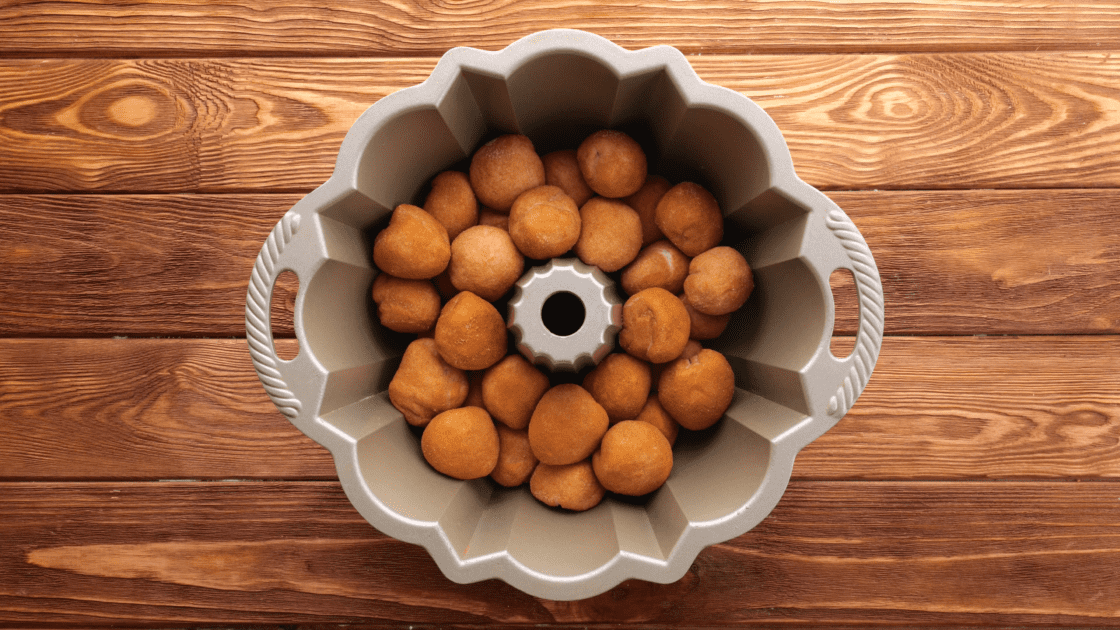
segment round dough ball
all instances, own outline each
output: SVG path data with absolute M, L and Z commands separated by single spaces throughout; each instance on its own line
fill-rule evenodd
M 467 228 L 477 224 L 478 220 L 478 204 L 466 173 L 455 171 L 443 171 L 431 181 L 431 189 L 425 200 L 423 209 L 437 219 L 447 230 L 449 239 L 453 241 L 457 235 Z
M 413 205 L 401 204 L 393 212 L 388 226 L 375 237 L 373 257 L 374 263 L 380 270 L 398 278 L 409 279 L 431 279 L 445 269 L 451 256 L 450 243 L 446 229 L 432 215 Z
M 599 195 L 609 198 L 619 198 L 631 195 L 638 191 L 645 181 L 647 173 L 647 164 L 646 157 L 640 145 L 625 133 L 615 130 L 601 130 L 590 135 L 582 142 L 577 151 L 577 158 L 581 174 L 589 187 Z
M 533 496 L 546 505 L 577 511 L 585 511 L 597 505 L 605 494 L 605 490 L 596 478 L 589 459 L 567 465 L 538 464 L 530 479 L 530 490 Z
M 492 226 L 474 226 L 462 232 L 451 245 L 449 276 L 453 285 L 461 291 L 470 291 L 488 301 L 498 300 L 515 284 L 522 274 L 524 266 L 524 258 L 506 231 Z
M 408 280 L 394 277 L 386 273 L 380 273 L 374 280 L 371 292 L 373 301 L 378 305 L 378 317 L 381 324 L 393 331 L 405 333 L 420 333 L 430 330 L 438 317 L 441 303 L 439 294 L 430 280 Z
M 557 465 L 571 464 L 587 458 L 594 452 L 609 425 L 607 413 L 603 408 L 588 392 L 578 385 L 568 383 L 554 386 L 546 392 L 537 405 L 529 422 L 528 433 L 533 454 L 543 463 Z
M 656 208 L 658 203 L 663 196 L 672 186 L 666 179 L 658 175 L 649 174 L 643 186 L 637 192 L 622 200 L 637 212 L 641 221 L 643 238 L 642 243 L 644 247 L 654 242 L 665 238 L 656 223 Z
M 593 370 L 585 377 L 584 386 L 592 396 L 606 411 L 611 422 L 634 418 L 639 414 L 649 395 L 651 384 L 650 368 L 648 363 L 625 353 L 614 353 L 609 355 Z
M 479 202 L 497 211 L 508 211 L 516 198 L 525 191 L 545 184 L 545 173 L 543 164 L 530 139 L 523 135 L 510 134 L 495 138 L 478 149 L 473 156 L 470 165 L 470 182 Z
M 509 218 L 508 214 L 500 213 L 484 207 L 480 211 L 478 225 L 483 225 L 495 227 L 508 231 Z
M 560 256 L 569 251 L 579 239 L 581 230 L 581 219 L 578 205 L 558 186 L 547 185 L 531 189 L 521 194 L 511 207 L 508 223 L 509 235 L 521 253 L 530 258 L 542 260 Z
M 661 405 L 656 395 L 650 395 L 642 410 L 634 420 L 647 423 L 658 429 L 665 437 L 671 445 L 674 444 L 679 432 L 679 425 L 664 409 Z
M 485 408 L 489 411 L 494 419 L 511 428 L 520 430 L 526 428 L 538 403 L 550 386 L 548 377 L 532 365 L 520 354 L 510 354 L 493 366 L 486 370 L 482 380 L 482 397 Z
M 702 313 L 716 316 L 729 314 L 739 309 L 747 300 L 754 287 L 752 272 L 744 257 L 735 249 L 725 246 L 719 246 L 702 253 L 692 260 L 689 266 L 689 274 L 684 282 L 684 291 L 694 309 Z
M 440 354 L 448 364 L 462 370 L 484 370 L 500 360 L 507 354 L 507 340 L 505 323 L 494 306 L 470 291 L 461 291 L 444 306 L 434 329 L 434 341 Z
M 422 454 L 431 466 L 445 475 L 464 480 L 480 478 L 491 474 L 498 462 L 500 446 L 498 433 L 486 410 L 476 407 L 463 407 L 442 412 L 433 418 L 426 427 L 421 438 Z
M 612 272 L 621 269 L 636 258 L 641 248 L 641 224 L 636 212 L 622 202 L 597 197 L 590 200 L 581 207 L 580 214 L 582 224 L 579 238 L 575 246 L 575 253 L 585 264 L 597 266 L 604 272 Z
M 575 149 L 553 151 L 543 156 L 542 161 L 544 165 L 546 184 L 561 188 L 576 203 L 577 207 L 581 206 L 594 195 L 594 191 L 588 186 L 580 171 Z
M 717 200 L 706 190 L 697 184 L 690 182 L 683 182 L 668 190 L 658 203 L 655 213 L 656 224 L 664 235 L 687 256 L 694 257 L 719 244 L 723 237 L 723 219 Z
M 690 338 L 696 340 L 708 340 L 717 338 L 721 335 L 730 321 L 732 314 L 718 315 L 710 315 L 697 311 L 691 304 L 686 294 L 682 294 L 679 296 L 690 316 Z
M 527 482 L 538 463 L 530 448 L 527 432 L 523 430 L 514 430 L 502 424 L 496 424 L 499 440 L 499 452 L 497 465 L 489 476 L 501 485 L 508 487 L 515 487 Z
M 672 447 L 663 434 L 654 425 L 633 420 L 626 420 L 614 425 L 604 436 L 600 447 L 592 457 L 593 470 L 597 479 L 609 491 L 630 496 L 641 496 L 656 490 L 668 479 L 673 463 Z
M 677 295 L 682 291 L 685 278 L 688 274 L 689 259 L 667 240 L 660 240 L 645 247 L 636 258 L 622 273 L 621 280 L 623 288 L 631 296 L 649 287 L 659 287 Z
M 652 363 L 664 363 L 678 358 L 689 340 L 690 322 L 687 311 L 679 299 L 671 293 L 659 287 L 653 287 L 642 291 L 630 297 L 623 305 L 623 326 L 618 337 L 620 345 L 633 356 Z
M 465 372 L 448 364 L 439 354 L 434 339 L 420 338 L 410 343 L 405 351 L 400 364 L 388 387 L 388 391 L 391 404 L 400 411 L 409 424 L 422 427 L 428 424 L 435 415 L 462 405 L 468 394 L 468 381 Z
M 729 407 L 734 395 L 735 377 L 731 366 L 721 353 L 708 349 L 703 349 L 695 357 L 679 359 L 665 368 L 660 377 L 658 387 L 658 399 L 665 410 L 683 427 L 693 430 L 705 429 L 715 424 Z

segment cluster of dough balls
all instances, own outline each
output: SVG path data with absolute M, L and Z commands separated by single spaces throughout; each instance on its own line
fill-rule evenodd
M 431 467 L 459 480 L 487 477 L 508 488 L 528 483 L 533 496 L 546 504 L 574 510 L 589 510 L 609 492 L 640 497 L 664 484 L 673 466 L 672 448 L 680 429 L 703 430 L 719 420 L 732 402 L 735 375 L 724 355 L 699 345 L 722 334 L 734 312 L 746 302 L 754 286 L 751 271 L 741 253 L 723 245 L 723 214 L 711 193 L 692 181 L 675 184 L 648 172 L 645 154 L 637 142 L 621 131 L 603 130 L 588 136 L 577 149 L 538 155 L 527 136 L 503 135 L 485 144 L 471 157 L 469 172 L 443 171 L 433 179 L 423 207 L 401 204 L 374 240 L 373 259 L 380 272 L 371 288 L 380 323 L 393 331 L 416 334 L 388 388 L 390 401 L 411 425 L 422 429 L 421 450 Z M 557 383 L 509 347 L 504 319 L 494 303 L 506 296 L 529 262 L 573 254 L 616 278 L 627 295 L 618 341 L 622 351 L 610 354 L 578 383 Z

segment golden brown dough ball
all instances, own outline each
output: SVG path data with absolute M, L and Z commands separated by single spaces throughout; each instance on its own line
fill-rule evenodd
M 500 485 L 508 487 L 515 487 L 527 482 L 538 463 L 530 448 L 527 432 L 523 430 L 514 430 L 502 424 L 496 424 L 499 440 L 499 453 L 497 465 L 490 475 Z
M 375 265 L 382 271 L 396 277 L 406 279 L 431 279 L 446 268 L 451 255 L 450 244 L 446 230 L 432 215 L 413 205 L 401 204 L 393 212 L 388 226 L 375 237 L 373 258 Z
M 734 373 L 729 363 L 721 353 L 708 349 L 703 349 L 695 357 L 678 359 L 663 370 L 659 379 L 658 398 L 664 409 L 683 427 L 693 430 L 705 429 L 715 424 L 729 407 L 734 395 Z
M 655 215 L 657 226 L 665 236 L 687 256 L 694 257 L 719 244 L 723 237 L 723 219 L 717 200 L 706 190 L 697 184 L 690 182 L 683 182 L 668 190 L 658 203 Z
M 688 274 L 689 259 L 667 240 L 660 240 L 645 247 L 636 258 L 622 273 L 621 280 L 623 288 L 631 296 L 649 287 L 659 287 L 677 295 L 682 291 L 685 278 Z
M 656 223 L 656 212 L 657 204 L 663 196 L 672 186 L 669 181 L 658 175 L 650 174 L 643 185 L 637 192 L 623 200 L 628 205 L 638 213 L 642 225 L 643 247 L 665 238 Z
M 478 220 L 478 204 L 466 174 L 456 171 L 443 171 L 431 181 L 431 189 L 425 200 L 423 209 L 437 219 L 445 228 L 451 241 L 464 230 L 476 224 Z
M 690 322 L 687 311 L 676 296 L 661 288 L 653 287 L 642 291 L 630 297 L 623 305 L 623 326 L 618 337 L 620 345 L 630 354 L 640 359 L 654 363 L 664 363 L 678 358 L 689 340 Z
M 521 276 L 524 266 L 524 258 L 506 231 L 490 226 L 474 226 L 461 233 L 451 245 L 449 276 L 453 286 L 462 291 L 470 291 L 489 301 L 496 301 L 511 288 Z
M 575 150 L 558 150 L 542 156 L 545 171 L 546 183 L 561 188 L 576 203 L 577 207 L 581 206 L 595 194 L 589 187 L 581 174 Z
M 467 371 L 468 385 L 468 394 L 462 406 L 469 406 L 485 408 L 482 392 L 482 380 L 484 375 L 484 371 Z
M 614 425 L 604 436 L 600 447 L 592 457 L 593 470 L 597 479 L 609 491 L 630 496 L 640 496 L 656 490 L 668 479 L 673 463 L 672 447 L 665 437 L 654 425 L 633 420 L 626 420 Z
M 530 490 L 533 496 L 546 505 L 577 511 L 585 511 L 597 505 L 605 494 L 604 488 L 595 477 L 590 460 L 584 460 L 573 464 L 561 465 L 538 464 L 530 479 Z
M 611 422 L 615 422 L 636 417 L 647 400 L 651 386 L 650 368 L 648 363 L 625 353 L 613 353 L 604 358 L 602 362 L 588 374 L 584 381 L 584 387 L 605 410 Z
M 577 150 L 577 158 L 581 174 L 589 187 L 599 195 L 609 198 L 619 198 L 631 195 L 638 191 L 645 181 L 647 173 L 647 164 L 646 157 L 640 145 L 625 133 L 614 130 L 602 130 L 592 134 L 583 141 Z
M 520 355 L 510 354 L 487 370 L 482 378 L 482 395 L 485 408 L 489 411 L 494 419 L 513 429 L 525 429 L 528 425 L 533 412 L 541 398 L 549 388 L 549 378 Z
M 431 329 L 438 317 L 441 303 L 439 294 L 430 280 L 407 280 L 394 277 L 386 273 L 380 273 L 374 280 L 371 292 L 373 301 L 378 305 L 378 317 L 381 324 L 393 331 L 405 333 L 420 333 Z
M 702 313 L 716 316 L 729 314 L 740 308 L 747 300 L 754 287 L 753 276 L 748 264 L 742 255 L 732 247 L 720 246 L 704 252 L 692 260 L 689 267 L 689 274 L 684 283 L 684 291 L 694 309 Z
M 445 302 L 455 296 L 460 291 L 451 283 L 449 269 L 446 269 L 432 280 L 442 301 Z
M 530 258 L 543 260 L 559 256 L 570 250 L 578 241 L 581 231 L 581 219 L 579 209 L 575 202 L 559 187 L 547 185 L 528 190 L 520 195 L 511 207 L 508 223 L 509 235 L 521 253 Z
M 507 351 L 506 327 L 501 316 L 493 305 L 471 292 L 462 291 L 444 305 L 434 330 L 434 342 L 439 353 L 447 363 L 461 370 L 484 370 L 503 358 Z
M 498 137 L 479 148 L 471 159 L 469 179 L 478 201 L 496 211 L 508 211 L 515 199 L 524 191 L 546 184 L 543 164 L 530 139 L 523 135 L 510 134 Z
M 619 201 L 596 197 L 584 204 L 580 210 L 581 232 L 575 247 L 575 253 L 585 264 L 597 266 L 606 273 L 617 271 L 634 260 L 641 249 L 641 228 L 640 221 L 635 211 Z
M 708 340 L 718 338 L 723 332 L 730 321 L 732 314 L 718 315 L 710 315 L 697 311 L 691 304 L 686 294 L 682 294 L 679 296 L 690 316 L 690 338 L 697 340 Z
M 572 464 L 589 457 L 598 445 L 609 424 L 607 413 L 584 388 L 574 384 L 560 384 L 549 389 L 538 403 L 532 415 L 528 428 L 530 444 L 534 454 L 541 462 L 554 465 Z
M 468 394 L 468 381 L 465 373 L 444 361 L 436 348 L 435 341 L 429 338 L 420 338 L 410 343 L 403 356 L 401 362 L 388 387 L 390 401 L 402 414 L 408 423 L 415 426 L 426 426 L 436 414 L 461 406 Z
M 679 425 L 664 409 L 661 405 L 656 395 L 650 395 L 642 410 L 634 420 L 650 424 L 659 430 L 665 437 L 671 445 L 674 444 L 679 432 Z
M 425 428 L 421 440 L 422 454 L 431 466 L 445 475 L 464 480 L 480 478 L 491 474 L 498 462 L 500 449 L 498 432 L 486 411 L 477 407 L 463 407 L 445 411 L 435 416 Z
M 478 225 L 483 225 L 495 227 L 508 231 L 509 218 L 508 214 L 502 213 L 483 207 L 480 211 Z

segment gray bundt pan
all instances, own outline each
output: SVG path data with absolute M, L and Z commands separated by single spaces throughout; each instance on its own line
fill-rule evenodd
M 332 453 L 343 488 L 356 509 L 380 532 L 425 547 L 447 577 L 462 584 L 496 577 L 536 597 L 571 601 L 596 595 L 631 577 L 665 584 L 682 578 L 702 548 L 748 532 L 773 509 L 787 486 L 796 453 L 839 421 L 862 391 L 876 362 L 883 331 L 883 294 L 875 262 L 861 234 L 840 208 L 797 177 L 780 131 L 764 111 L 739 93 L 702 82 L 679 51 L 666 45 L 630 52 L 592 33 L 552 29 L 531 35 L 496 53 L 460 47 L 446 53 L 425 82 L 382 98 L 359 118 L 344 139 L 333 176 L 284 215 L 264 243 L 252 273 L 246 307 L 247 338 L 254 365 L 271 399 L 293 424 Z M 756 291 L 714 347 L 726 355 L 736 371 L 737 392 L 724 420 L 711 429 L 682 436 L 676 447 L 673 474 L 662 488 L 638 503 L 608 498 L 588 512 L 570 513 L 540 505 L 524 488 L 504 490 L 486 479 L 460 482 L 437 473 L 423 461 L 415 435 L 387 399 L 387 387 L 408 340 L 379 328 L 368 293 L 377 270 L 371 264 L 371 233 L 387 223 L 387 215 L 398 203 L 419 201 L 426 182 L 438 172 L 463 161 L 484 139 L 510 131 L 529 135 L 539 151 L 575 147 L 588 131 L 620 127 L 640 139 L 649 154 L 651 170 L 675 181 L 696 180 L 714 193 L 725 213 L 727 242 L 744 253 L 755 273 Z M 828 347 L 835 314 L 828 276 L 839 267 L 853 271 L 860 304 L 859 334 L 852 355 L 836 359 Z M 294 324 L 301 351 L 291 362 L 278 359 L 270 335 L 269 304 L 275 277 L 288 269 L 300 278 Z

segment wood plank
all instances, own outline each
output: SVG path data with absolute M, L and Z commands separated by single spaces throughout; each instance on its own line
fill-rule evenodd
M 433 58 L 403 59 L 60 60 L 7 60 L 0 63 L 0 192 L 99 191 L 107 192 L 308 191 L 329 177 L 341 139 L 354 120 L 380 96 L 423 81 L 435 63 Z M 1113 187 L 1120 185 L 1120 157 L 1112 148 L 1120 139 L 1120 58 L 1107 53 L 1019 53 L 1011 54 L 700 56 L 691 59 L 701 78 L 748 94 L 773 116 L 786 136 L 799 174 L 811 184 L 828 189 L 919 189 Z
M 8 1 L 0 12 L 0 56 L 78 56 L 351 55 L 437 55 L 453 45 L 496 49 L 547 26 L 592 30 L 630 49 L 668 43 L 691 53 L 832 52 L 925 52 L 975 50 L 1019 51 L 1093 49 L 1116 44 L 1120 5 L 1112 1 L 1046 3 L 1033 0 L 971 0 L 940 4 L 919 2 L 780 0 L 750 5 L 715 1 L 681 3 L 664 0 L 638 3 L 625 1 L 586 3 L 569 0 L 537 0 L 512 3 L 489 1 L 462 3 L 416 2 L 373 3 L 335 2 L 328 5 L 272 0 L 210 1 L 191 11 L 170 0 L 91 5 L 79 2 Z
M 792 484 L 772 514 L 750 533 L 703 551 L 684 579 L 667 585 L 630 581 L 595 599 L 565 603 L 533 599 L 496 580 L 464 586 L 447 581 L 422 549 L 384 537 L 363 522 L 334 482 L 281 483 L 71 484 L 4 484 L 0 489 L 1 530 L 6 544 L 0 548 L 0 623 L 34 622 L 98 626 L 211 623 L 397 623 L 470 624 L 635 623 L 669 625 L 702 619 L 713 627 L 784 623 L 1048 625 L 1052 626 L 1114 626 L 1120 616 L 1120 583 L 1110 578 L 1120 565 L 1117 483 L 836 483 L 802 482 Z
M 0 340 L 0 479 L 328 479 L 336 476 L 329 454 L 298 432 L 274 408 L 254 374 L 244 340 L 43 340 Z M 1120 336 L 1060 337 L 887 338 L 867 389 L 844 420 L 798 455 L 794 478 L 827 480 L 1111 479 L 1120 477 L 1120 360 Z

